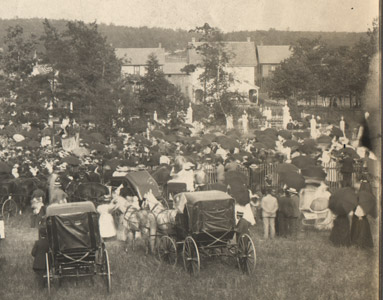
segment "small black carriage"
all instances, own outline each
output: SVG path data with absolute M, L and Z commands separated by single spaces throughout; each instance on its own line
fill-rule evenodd
M 108 253 L 100 235 L 98 217 L 94 204 L 88 201 L 63 204 L 56 204 L 48 206 L 46 213 L 46 220 L 47 236 L 49 244 L 49 251 L 46 255 L 46 276 L 48 291 L 50 294 L 52 282 L 67 277 L 78 277 L 101 275 L 106 282 L 108 292 L 111 292 L 111 273 Z
M 235 229 L 236 224 L 235 213 L 235 200 L 225 192 L 215 190 L 213 191 L 187 192 L 176 195 L 177 202 L 181 200 L 177 197 L 183 197 L 186 204 L 182 214 L 178 214 L 176 218 L 175 233 L 162 236 L 158 245 L 158 252 L 161 260 L 165 260 L 174 265 L 177 259 L 177 249 L 181 250 L 182 245 L 182 254 L 184 266 L 187 271 L 192 274 L 198 273 L 200 269 L 201 255 L 210 257 L 215 256 L 224 256 L 236 258 L 239 267 L 243 273 L 252 274 L 254 271 L 256 263 L 256 253 L 254 243 L 248 234 L 238 234 Z

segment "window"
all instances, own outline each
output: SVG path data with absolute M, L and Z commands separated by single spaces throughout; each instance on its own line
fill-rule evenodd
M 140 75 L 140 66 L 134 66 L 134 74 L 136 75 Z

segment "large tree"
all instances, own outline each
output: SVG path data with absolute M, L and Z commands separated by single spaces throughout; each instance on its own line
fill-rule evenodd
M 73 117 L 81 119 L 85 115 L 89 114 L 95 117 L 99 129 L 103 131 L 109 130 L 112 126 L 114 117 L 117 117 L 118 101 L 120 99 L 122 86 L 121 77 L 121 61 L 116 57 L 113 47 L 106 42 L 106 38 L 99 33 L 97 24 L 94 23 L 88 24 L 81 22 L 68 22 L 65 32 L 59 32 L 45 19 L 44 24 L 45 35 L 42 38 L 46 50 L 43 54 L 42 63 L 47 64 L 53 68 L 50 74 L 53 82 L 57 82 L 53 90 L 54 94 L 54 98 L 60 101 L 72 102 L 74 107 Z
M 141 77 L 141 89 L 139 94 L 140 104 L 140 111 L 142 115 L 150 113 L 151 114 L 156 110 L 159 116 L 165 118 L 169 113 L 176 112 L 184 108 L 185 108 L 185 98 L 177 87 L 175 86 L 166 79 L 158 60 L 154 54 L 151 54 L 148 58 L 145 76 Z
M 238 114 L 237 102 L 243 100 L 241 96 L 237 93 L 229 90 L 230 85 L 234 80 L 234 76 L 229 72 L 227 67 L 230 65 L 230 61 L 234 58 L 234 54 L 228 48 L 225 42 L 223 33 L 217 28 L 212 27 L 207 23 L 190 31 L 199 37 L 197 45 L 192 44 L 190 45 L 202 59 L 199 63 L 187 65 L 183 70 L 188 73 L 194 72 L 198 69 L 202 71 L 198 77 L 203 90 L 203 101 L 211 106 L 216 117 L 222 120 L 226 114 Z
M 310 101 L 319 95 L 330 99 L 330 107 L 334 104 L 337 99 L 343 102 L 346 97 L 350 99 L 350 105 L 355 97 L 358 106 L 360 103 L 360 99 L 366 85 L 368 77 L 368 70 L 371 58 L 377 50 L 378 30 L 377 24 L 374 20 L 373 26 L 367 33 L 366 37 L 360 39 L 360 41 L 351 47 L 330 47 L 319 39 L 314 40 L 302 39 L 292 45 L 293 55 L 287 59 L 277 68 L 271 81 L 271 95 L 276 98 L 291 99 L 297 100 L 304 99 Z

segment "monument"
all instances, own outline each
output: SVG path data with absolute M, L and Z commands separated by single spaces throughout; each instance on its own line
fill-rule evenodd
M 187 110 L 185 123 L 190 124 L 194 123 L 193 122 L 193 110 L 190 102 L 188 109 Z
M 287 104 L 287 101 L 285 101 L 285 107 L 284 105 L 283 110 L 282 123 L 283 129 L 287 129 L 287 126 L 291 119 L 291 114 L 290 116 L 289 108 Z
M 153 116 L 153 120 L 157 122 L 158 120 L 157 112 L 155 111 L 154 110 Z
M 248 115 L 246 111 L 244 110 L 242 117 L 242 123 L 243 133 L 246 134 L 248 133 L 248 123 L 249 123 L 248 119 Z
M 230 113 L 229 115 L 225 115 L 226 119 L 226 130 L 230 130 L 234 128 L 233 121 L 233 117 Z
M 316 127 L 317 123 L 315 118 L 314 115 L 312 115 L 312 119 L 310 121 L 310 134 L 311 138 L 315 139 L 317 136 L 317 131 Z
M 343 136 L 346 137 L 345 130 L 345 125 L 344 116 L 341 116 L 340 127 L 341 131 L 343 132 Z

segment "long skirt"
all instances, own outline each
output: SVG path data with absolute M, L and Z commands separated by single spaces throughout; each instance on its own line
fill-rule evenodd
M 101 213 L 100 216 L 99 220 L 100 232 L 101 237 L 106 238 L 108 238 L 116 236 L 116 230 L 114 222 L 114 220 L 111 214 L 107 213 Z
M 350 223 L 347 215 L 338 215 L 334 221 L 334 225 L 331 232 L 329 240 L 333 243 L 334 246 L 347 246 L 347 247 L 351 245 L 350 228 Z
M 354 215 L 352 219 L 351 232 L 351 244 L 363 248 L 373 248 L 373 241 L 372 237 L 369 223 L 367 217 L 365 216 L 360 219 L 356 216 Z

